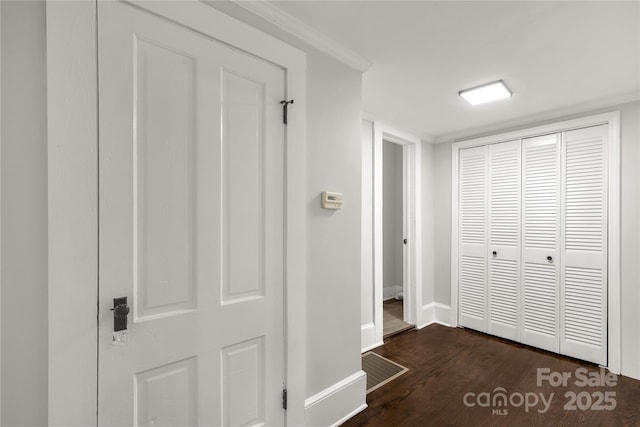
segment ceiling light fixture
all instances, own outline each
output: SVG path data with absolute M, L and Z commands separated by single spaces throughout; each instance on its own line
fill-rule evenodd
M 512 93 L 502 80 L 493 82 L 472 88 L 460 91 L 459 95 L 472 105 L 476 105 L 511 97 Z

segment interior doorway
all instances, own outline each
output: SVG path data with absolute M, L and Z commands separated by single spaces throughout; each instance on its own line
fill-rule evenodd
M 413 327 L 405 316 L 404 297 L 407 293 L 406 287 L 407 279 L 406 253 L 405 248 L 407 243 L 406 230 L 407 232 L 405 185 L 405 146 L 388 140 L 383 140 L 383 213 L 382 217 L 383 229 L 383 249 L 382 253 L 383 273 L 383 339 Z
M 426 311 L 422 295 L 422 153 L 420 137 L 396 129 L 384 123 L 371 120 L 371 126 L 363 126 L 363 175 L 362 270 L 363 276 L 361 346 L 363 352 L 383 345 L 384 283 L 385 272 L 384 264 L 383 223 L 384 219 L 383 208 L 383 179 L 384 171 L 383 162 L 385 141 L 399 147 L 401 151 L 402 169 L 401 173 L 402 179 L 401 201 L 403 224 L 400 239 L 402 246 L 402 281 L 392 286 L 402 286 L 402 306 L 400 320 L 419 328 L 425 325 L 423 319 Z

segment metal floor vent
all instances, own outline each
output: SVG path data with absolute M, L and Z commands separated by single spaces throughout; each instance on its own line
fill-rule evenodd
M 408 371 L 409 369 L 400 365 L 373 352 L 369 352 L 362 355 L 362 369 L 367 373 L 367 394 L 377 389 Z

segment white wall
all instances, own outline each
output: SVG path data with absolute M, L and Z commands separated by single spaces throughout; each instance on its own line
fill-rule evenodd
M 2 1 L 1 46 L 2 138 L 1 190 L 2 200 L 2 264 L 1 348 L 2 426 L 47 426 L 47 344 L 48 340 L 47 311 L 47 181 L 45 15 L 45 6 L 43 2 Z
M 640 273 L 640 108 L 640 101 L 625 104 L 532 124 L 516 128 L 496 130 L 476 137 L 536 126 L 604 112 L 617 110 L 621 111 L 621 213 L 622 240 L 621 244 L 622 268 L 621 276 L 622 288 L 622 374 L 640 379 L 640 309 L 640 290 L 638 284 Z M 451 212 L 451 143 L 442 143 L 435 147 L 434 165 L 436 180 L 435 202 L 438 207 L 435 217 L 435 242 L 438 249 L 435 258 L 435 274 L 436 280 L 435 301 L 450 306 L 450 293 L 451 289 L 450 272 L 451 265 L 450 254 Z
M 383 299 L 395 297 L 398 290 L 402 288 L 403 280 L 403 250 L 402 246 L 403 232 L 403 195 L 402 168 L 403 155 L 402 146 L 384 140 L 383 145 L 383 273 Z
M 434 211 L 433 217 L 434 225 L 434 244 L 437 249 L 434 254 L 434 301 L 446 305 L 451 305 L 451 273 L 451 198 L 451 143 L 441 143 L 433 146 L 433 165 L 434 187 L 433 196 L 437 207 Z
M 434 184 L 437 168 L 434 159 L 435 145 L 423 141 L 422 146 L 422 216 L 423 220 L 422 237 L 422 279 L 423 283 L 422 300 L 422 305 L 426 306 L 434 302 L 435 282 L 435 269 L 434 265 L 437 254 L 443 250 L 434 240 L 435 236 L 434 221 L 435 217 L 441 210 L 441 206 L 435 204 L 435 192 L 437 188 Z M 423 321 L 430 322 L 430 319 L 423 319 Z
M 307 358 L 307 395 L 311 396 L 360 370 L 360 295 L 361 165 L 361 73 L 349 68 L 326 56 L 309 50 L 308 55 L 307 128 L 309 217 L 307 235 L 308 239 L 307 324 L 308 337 Z M 324 189 L 344 193 L 344 208 L 338 211 L 323 210 L 320 204 L 320 194 Z

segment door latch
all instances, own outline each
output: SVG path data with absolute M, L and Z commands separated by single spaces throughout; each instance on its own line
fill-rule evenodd
M 114 332 L 122 331 L 127 329 L 127 317 L 130 311 L 130 309 L 127 303 L 127 297 L 122 297 L 118 298 L 113 298 L 113 308 L 110 310 L 113 311 L 114 317 Z

